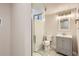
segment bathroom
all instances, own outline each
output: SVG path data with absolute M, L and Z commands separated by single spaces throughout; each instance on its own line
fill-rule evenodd
M 79 54 L 78 47 L 78 28 L 79 22 L 78 24 L 79 15 L 78 17 L 79 13 L 78 15 L 79 11 L 79 4 L 75 3 L 36 3 L 38 4 L 33 3 L 32 6 L 32 55 L 35 56 L 66 56 L 64 55 L 69 56 L 77 56 Z

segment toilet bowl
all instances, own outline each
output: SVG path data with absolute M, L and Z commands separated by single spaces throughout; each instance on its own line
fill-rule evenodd
M 47 40 L 43 42 L 44 47 L 45 51 L 51 50 L 50 49 L 50 41 Z

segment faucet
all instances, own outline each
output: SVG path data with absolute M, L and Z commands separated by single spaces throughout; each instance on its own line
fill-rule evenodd
M 62 33 L 62 35 L 66 35 L 66 33 Z

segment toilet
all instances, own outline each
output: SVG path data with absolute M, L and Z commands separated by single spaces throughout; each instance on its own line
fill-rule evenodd
M 49 39 L 48 41 L 46 36 L 44 36 L 43 41 L 43 43 L 45 51 L 49 51 L 50 49 L 50 41 Z
M 46 51 L 50 50 L 50 41 L 44 41 L 44 45 L 45 51 Z

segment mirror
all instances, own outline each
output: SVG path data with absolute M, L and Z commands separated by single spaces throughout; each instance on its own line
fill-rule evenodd
M 68 29 L 69 27 L 69 23 L 68 19 L 61 19 L 60 22 L 60 28 L 63 29 Z
M 70 17 L 62 17 L 58 19 L 57 24 L 58 22 L 57 28 L 58 26 L 58 31 L 70 31 Z

